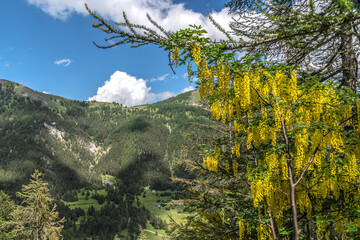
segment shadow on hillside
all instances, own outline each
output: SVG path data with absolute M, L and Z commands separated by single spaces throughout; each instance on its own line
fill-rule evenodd
M 129 128 L 131 132 L 135 132 L 137 131 L 142 132 L 147 130 L 151 125 L 147 120 L 142 117 L 137 117 L 133 121 L 132 120 Z
M 119 171 L 117 177 L 121 180 L 122 184 L 125 191 L 134 195 L 141 192 L 145 186 L 150 185 L 151 188 L 160 190 L 169 188 L 170 181 L 169 178 L 171 173 L 167 163 L 157 154 L 150 152 L 145 152 L 136 155 L 131 163 Z

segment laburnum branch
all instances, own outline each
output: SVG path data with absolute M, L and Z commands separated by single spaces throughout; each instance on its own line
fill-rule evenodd
M 257 94 L 261 100 L 265 103 L 267 104 L 265 105 L 271 106 L 271 103 L 270 103 L 263 98 L 256 88 L 252 85 L 249 86 L 257 93 Z
M 313 162 L 316 154 L 319 148 L 320 144 L 319 144 L 314 151 L 310 160 L 307 164 L 305 168 L 303 170 L 297 181 L 294 183 L 295 187 L 300 183 L 304 176 L 306 172 L 310 166 Z
M 297 209 L 296 196 L 296 186 L 294 182 L 293 166 L 291 162 L 289 161 L 287 162 L 288 170 L 288 177 L 290 188 L 290 198 L 292 214 L 293 232 L 294 234 L 293 239 L 298 240 L 300 239 L 300 232 L 299 227 Z M 285 123 L 282 112 L 279 109 L 280 113 L 280 118 L 282 129 L 283 136 L 285 141 L 285 145 L 287 146 L 286 153 L 287 160 L 291 158 L 290 153 L 290 144 L 288 136 L 286 129 Z M 275 99 L 275 104 L 279 104 L 277 100 L 273 91 L 271 91 L 271 93 Z
M 277 238 L 275 227 L 275 223 L 273 217 L 273 216 L 269 207 L 266 201 L 266 200 L 264 201 L 267 212 L 269 217 L 270 223 L 270 227 L 273 239 L 274 240 L 278 239 Z

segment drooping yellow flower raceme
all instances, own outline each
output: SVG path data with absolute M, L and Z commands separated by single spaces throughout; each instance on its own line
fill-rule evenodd
M 203 157 L 203 167 L 208 170 L 211 171 L 217 172 L 218 170 L 218 164 L 220 156 L 220 150 L 218 146 L 216 146 L 215 149 L 214 154 Z
M 179 47 L 176 46 L 172 48 L 170 52 L 170 58 L 171 64 L 178 65 L 179 65 L 180 57 L 180 51 Z
M 244 237 L 246 229 L 244 222 L 240 220 L 239 222 L 238 220 L 239 232 L 239 239 L 242 240 L 244 239 Z

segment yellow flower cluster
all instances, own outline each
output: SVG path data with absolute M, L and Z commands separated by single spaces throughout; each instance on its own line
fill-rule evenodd
M 239 231 L 239 239 L 242 240 L 243 240 L 245 235 L 246 229 L 245 223 L 241 220 L 238 221 Z
M 273 187 L 270 176 L 266 176 L 258 177 L 260 176 L 257 176 L 253 177 L 249 177 L 250 182 L 252 183 L 251 186 L 251 190 L 253 198 L 254 205 L 255 207 L 259 207 L 261 202 L 265 199 L 271 197 L 272 191 L 274 190 Z
M 230 71 L 230 66 L 228 63 L 224 65 L 222 61 L 219 61 L 217 65 L 216 74 L 216 76 L 218 84 L 217 91 L 220 95 L 221 98 L 224 98 L 227 94 L 229 90 L 230 86 L 230 78 L 231 80 Z
M 197 67 L 198 77 L 200 80 L 199 87 L 199 91 L 201 99 L 203 99 L 214 93 L 214 78 L 216 74 L 215 71 L 215 67 L 211 65 L 210 66 L 207 64 L 206 57 L 204 54 L 202 56 L 201 50 L 199 45 L 196 41 L 192 46 L 191 51 L 192 58 L 194 61 Z M 188 74 L 190 74 L 189 71 Z
M 220 150 L 218 146 L 216 146 L 214 152 L 215 156 L 209 156 L 203 157 L 203 167 L 208 170 L 211 171 L 217 172 L 218 170 L 218 163 L 220 156 Z
M 258 238 L 258 240 L 265 240 L 272 239 L 272 237 L 269 230 L 268 229 L 267 225 L 264 223 L 260 223 L 257 228 Z
M 238 169 L 239 167 L 237 162 L 235 160 L 233 163 L 233 173 L 235 177 L 236 177 L 238 173 Z
M 358 165 L 357 166 L 357 161 L 356 157 L 354 153 L 353 153 L 348 156 L 348 170 L 349 182 L 354 182 L 354 180 L 356 180 L 359 174 Z
M 176 46 L 172 48 L 170 52 L 170 58 L 171 64 L 178 65 L 180 60 L 180 52 L 179 47 Z
M 232 149 L 231 147 L 232 154 L 236 154 L 237 157 L 240 157 L 240 144 L 239 143 L 235 143 L 232 147 Z
M 217 158 L 210 156 L 208 156 L 203 158 L 203 166 L 204 168 L 209 170 L 212 171 L 217 172 L 218 168 L 218 159 L 215 159 Z
M 295 163 L 296 170 L 297 172 L 301 172 L 301 171 L 306 165 L 308 161 L 307 155 L 308 151 L 309 137 L 307 130 L 308 129 L 302 129 L 302 131 L 298 131 L 295 135 L 295 139 L 296 159 L 296 165 Z
M 356 102 L 356 107 L 341 100 L 335 89 L 324 84 L 314 83 L 310 88 L 304 89 L 297 85 L 296 72 L 286 73 L 280 70 L 272 73 L 260 68 L 248 72 L 238 73 L 232 73 L 229 62 L 219 61 L 209 66 L 202 51 L 196 42 L 192 47 L 191 54 L 197 68 L 197 76 L 199 80 L 199 91 L 202 99 L 215 95 L 210 108 L 212 118 L 225 122 L 232 121 L 235 138 L 239 139 L 240 133 L 246 134 L 245 144 L 241 145 L 237 139 L 232 146 L 231 151 L 239 158 L 241 151 L 250 150 L 261 145 L 269 149 L 285 142 L 284 135 L 291 136 L 289 151 L 287 156 L 282 152 L 272 152 L 261 154 L 257 160 L 257 166 L 264 166 L 267 170 L 261 174 L 252 172 L 250 162 L 247 166 L 254 206 L 259 207 L 266 202 L 273 215 L 277 217 L 277 224 L 281 226 L 283 212 L 290 208 L 289 195 L 289 168 L 293 169 L 295 182 L 304 172 L 310 181 L 301 180 L 296 189 L 297 203 L 301 213 L 305 213 L 310 218 L 313 211 L 320 211 L 326 198 L 334 196 L 336 200 L 342 191 L 348 202 L 351 198 L 350 194 L 355 190 L 360 208 L 360 187 L 357 181 L 360 175 L 358 164 L 360 156 L 360 143 L 356 146 L 349 144 L 343 131 L 343 125 L 353 123 L 349 120 L 352 116 L 353 108 L 357 113 L 357 120 L 355 125 L 356 134 L 360 138 L 360 102 Z M 212 171 L 217 171 L 219 155 L 215 153 L 215 157 L 209 156 L 204 158 L 204 167 Z M 258 226 L 259 239 L 271 238 L 265 225 Z M 334 211 L 334 218 L 341 218 L 344 222 L 349 221 L 338 212 Z M 347 230 L 342 224 L 337 223 L 337 230 L 342 232 Z M 233 164 L 234 175 L 237 175 L 238 166 L 236 160 Z M 243 232 L 244 223 L 239 221 L 239 232 Z M 316 203 L 310 200 L 316 198 Z

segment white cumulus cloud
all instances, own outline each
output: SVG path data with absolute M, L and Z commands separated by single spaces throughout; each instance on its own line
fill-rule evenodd
M 123 21 L 122 12 L 125 11 L 130 21 L 146 25 L 151 26 L 146 16 L 147 12 L 156 21 L 167 30 L 174 31 L 186 28 L 191 24 L 201 25 L 207 30 L 210 37 L 218 39 L 224 39 L 225 37 L 222 33 L 213 26 L 208 17 L 200 13 L 185 8 L 184 3 L 174 3 L 170 0 L 92 0 L 26 0 L 31 4 L 36 6 L 46 13 L 57 19 L 66 20 L 70 15 L 75 13 L 84 15 L 88 14 L 84 6 L 85 1 L 91 9 L 101 16 L 113 21 Z M 228 14 L 228 9 L 224 8 L 219 12 L 213 12 L 211 13 L 214 19 L 222 25 L 225 29 L 229 29 L 228 24 L 233 16 Z
M 116 102 L 123 105 L 128 106 L 134 106 L 165 99 L 176 96 L 178 94 L 173 92 L 167 91 L 159 93 L 155 93 L 151 92 L 151 87 L 147 87 L 147 81 L 141 78 L 137 78 L 126 73 L 127 72 L 115 71 L 111 76 L 109 80 L 105 81 L 104 85 L 98 88 L 96 95 L 87 99 L 90 101 L 94 100 L 101 102 Z M 189 86 L 181 91 L 180 93 L 182 93 L 193 90 L 193 87 Z
M 145 79 L 139 78 L 139 79 L 124 72 L 117 71 L 111 75 L 110 79 L 105 82 L 103 86 L 98 88 L 97 93 L 95 96 L 89 98 L 88 100 L 94 100 L 102 102 L 115 102 L 120 103 L 127 106 L 131 106 L 143 104 L 153 100 L 156 98 L 155 94 L 151 92 L 151 88 L 147 87 Z
M 61 65 L 65 67 L 69 66 L 72 62 L 72 60 L 70 59 L 62 59 L 54 61 L 54 64 L 59 65 Z

